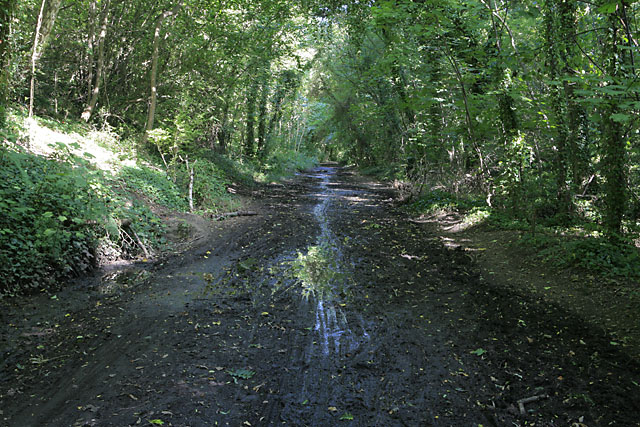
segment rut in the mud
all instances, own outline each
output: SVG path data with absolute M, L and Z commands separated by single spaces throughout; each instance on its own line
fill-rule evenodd
M 304 287 L 304 296 L 313 296 L 316 301 L 315 325 L 314 330 L 320 334 L 320 339 L 323 354 L 328 358 L 332 349 L 338 356 L 341 352 L 341 346 L 347 352 L 352 352 L 358 348 L 360 339 L 369 339 L 369 335 L 363 327 L 362 334 L 359 338 L 350 328 L 345 312 L 341 306 L 345 306 L 340 295 L 346 295 L 348 282 L 352 281 L 340 249 L 338 239 L 332 231 L 327 212 L 331 207 L 332 200 L 338 190 L 329 189 L 330 175 L 336 172 L 331 168 L 319 169 L 321 181 L 319 195 L 320 200 L 312 212 L 319 223 L 321 232 L 317 239 L 315 246 L 310 248 L 306 256 L 300 255 L 300 266 L 299 279 Z M 316 273 L 314 270 L 322 267 L 324 271 Z
M 3 306 L 0 418 L 8 426 L 80 426 L 171 425 L 175 426 L 244 425 L 462 426 L 473 425 L 497 426 L 636 425 L 639 418 L 640 367 L 593 325 L 585 324 L 571 313 L 499 287 L 482 276 L 466 252 L 449 249 L 393 208 L 391 190 L 364 180 L 341 168 L 328 166 L 300 175 L 285 186 L 270 186 L 258 197 L 260 216 L 229 219 L 212 231 L 213 238 L 198 250 L 146 274 L 134 273 L 118 284 L 106 279 L 68 289 L 53 300 L 44 297 L 29 304 Z

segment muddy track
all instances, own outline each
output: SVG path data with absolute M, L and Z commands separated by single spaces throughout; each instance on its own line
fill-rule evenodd
M 495 285 L 489 277 L 483 277 L 466 251 L 445 249 L 438 239 L 394 209 L 391 190 L 338 167 L 326 166 L 300 175 L 281 186 L 270 186 L 257 194 L 260 216 L 228 219 L 214 229 L 206 245 L 162 266 L 110 276 L 72 286 L 57 295 L 1 303 L 0 421 L 6 426 L 114 426 L 139 425 L 207 426 L 214 425 L 493 426 L 640 425 L 640 366 L 596 326 L 586 323 L 569 311 Z

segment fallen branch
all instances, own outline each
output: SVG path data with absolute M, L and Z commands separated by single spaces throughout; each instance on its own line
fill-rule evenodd
M 255 212 L 251 211 L 235 211 L 237 212 L 232 212 L 220 214 L 212 217 L 213 220 L 218 221 L 223 220 L 230 217 L 243 216 L 252 216 L 259 215 Z
M 143 251 L 145 255 L 145 258 L 149 259 L 150 258 L 150 254 L 145 246 L 142 241 L 137 234 L 131 227 L 130 230 L 135 238 L 136 240 L 136 242 Z
M 526 411 L 524 405 L 528 403 L 534 402 L 543 399 L 548 398 L 549 396 L 545 394 L 546 395 L 538 395 L 525 398 L 521 399 L 517 401 L 518 405 L 521 415 L 525 415 Z
M 424 219 L 420 220 L 410 218 L 407 220 L 411 223 L 416 224 L 427 224 L 431 222 L 433 222 L 432 221 L 428 219 Z

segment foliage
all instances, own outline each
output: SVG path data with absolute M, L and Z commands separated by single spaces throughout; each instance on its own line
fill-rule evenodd
M 540 257 L 557 266 L 578 268 L 593 274 L 611 278 L 624 278 L 636 280 L 640 280 L 640 255 L 635 245 L 625 242 L 612 242 L 608 239 L 601 237 L 585 237 L 578 239 L 560 239 L 556 237 L 548 237 L 544 235 L 537 235 L 533 237 L 529 235 L 524 238 L 521 243 L 527 246 L 537 248 Z
M 360 168 L 360 172 L 365 175 L 369 175 L 381 180 L 386 181 L 402 180 L 406 179 L 406 175 L 405 175 L 401 165 L 395 164 L 387 164 L 385 165 L 376 165 L 364 167 Z
M 262 169 L 264 176 L 263 180 L 268 181 L 274 181 L 279 179 L 284 176 L 288 176 L 297 171 L 312 169 L 317 163 L 317 158 L 306 153 L 302 152 L 297 152 L 293 150 L 286 150 L 284 151 L 279 151 L 272 154 L 262 167 Z
M 137 192 L 146 197 L 151 201 L 172 209 L 184 212 L 188 211 L 188 205 L 184 195 L 173 181 L 162 171 L 143 166 L 137 167 L 123 167 L 119 173 L 118 178 L 126 187 L 132 191 Z
M 234 368 L 236 369 L 231 369 L 226 372 L 230 375 L 231 375 L 234 380 L 236 384 L 238 379 L 251 379 L 256 373 L 255 371 L 244 368 Z
M 457 196 L 439 189 L 435 189 L 427 193 L 422 194 L 419 199 L 409 205 L 409 210 L 415 213 L 424 214 L 431 214 L 442 211 L 466 211 L 473 208 L 486 207 L 486 204 L 479 200 Z
M 215 163 L 205 158 L 200 158 L 194 165 L 194 199 L 198 206 L 204 210 L 215 212 L 222 210 L 231 210 L 227 208 L 234 205 L 227 190 L 230 183 L 224 171 Z
M 99 232 L 95 222 L 106 216 L 106 195 L 100 179 L 100 174 L 90 169 L 82 162 L 73 163 L 16 152 L 1 148 L 0 155 L 0 274 L 4 279 L 0 293 L 7 294 L 50 287 L 63 277 L 88 271 L 95 259 L 96 238 Z M 68 152 L 61 151 L 58 157 L 70 160 Z
M 115 191 L 112 178 L 94 167 L 85 159 L 74 155 L 70 147 L 58 142 L 54 154 L 49 158 L 12 150 L 5 147 L 0 148 L 0 261 L 0 274 L 4 279 L 0 294 L 7 295 L 56 287 L 61 280 L 87 271 L 95 265 L 108 247 L 122 256 L 133 256 L 141 252 L 140 243 L 151 249 L 161 244 L 162 227 L 158 218 L 144 205 L 129 199 L 128 194 Z M 122 228 L 121 223 L 131 224 Z

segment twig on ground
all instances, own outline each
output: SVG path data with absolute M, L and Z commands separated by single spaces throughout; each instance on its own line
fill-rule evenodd
M 517 401 L 518 405 L 521 415 L 525 415 L 526 411 L 524 405 L 528 403 L 534 402 L 543 399 L 550 397 L 546 394 L 542 395 L 538 395 L 525 398 L 521 399 Z
M 212 217 L 213 220 L 218 221 L 231 217 L 240 216 L 252 216 L 259 215 L 255 212 L 251 211 L 235 211 L 237 212 L 232 212 L 220 214 Z
M 150 254 L 145 246 L 142 241 L 137 234 L 131 227 L 130 229 L 131 233 L 132 233 L 136 240 L 136 242 L 143 251 L 147 259 L 150 258 Z

